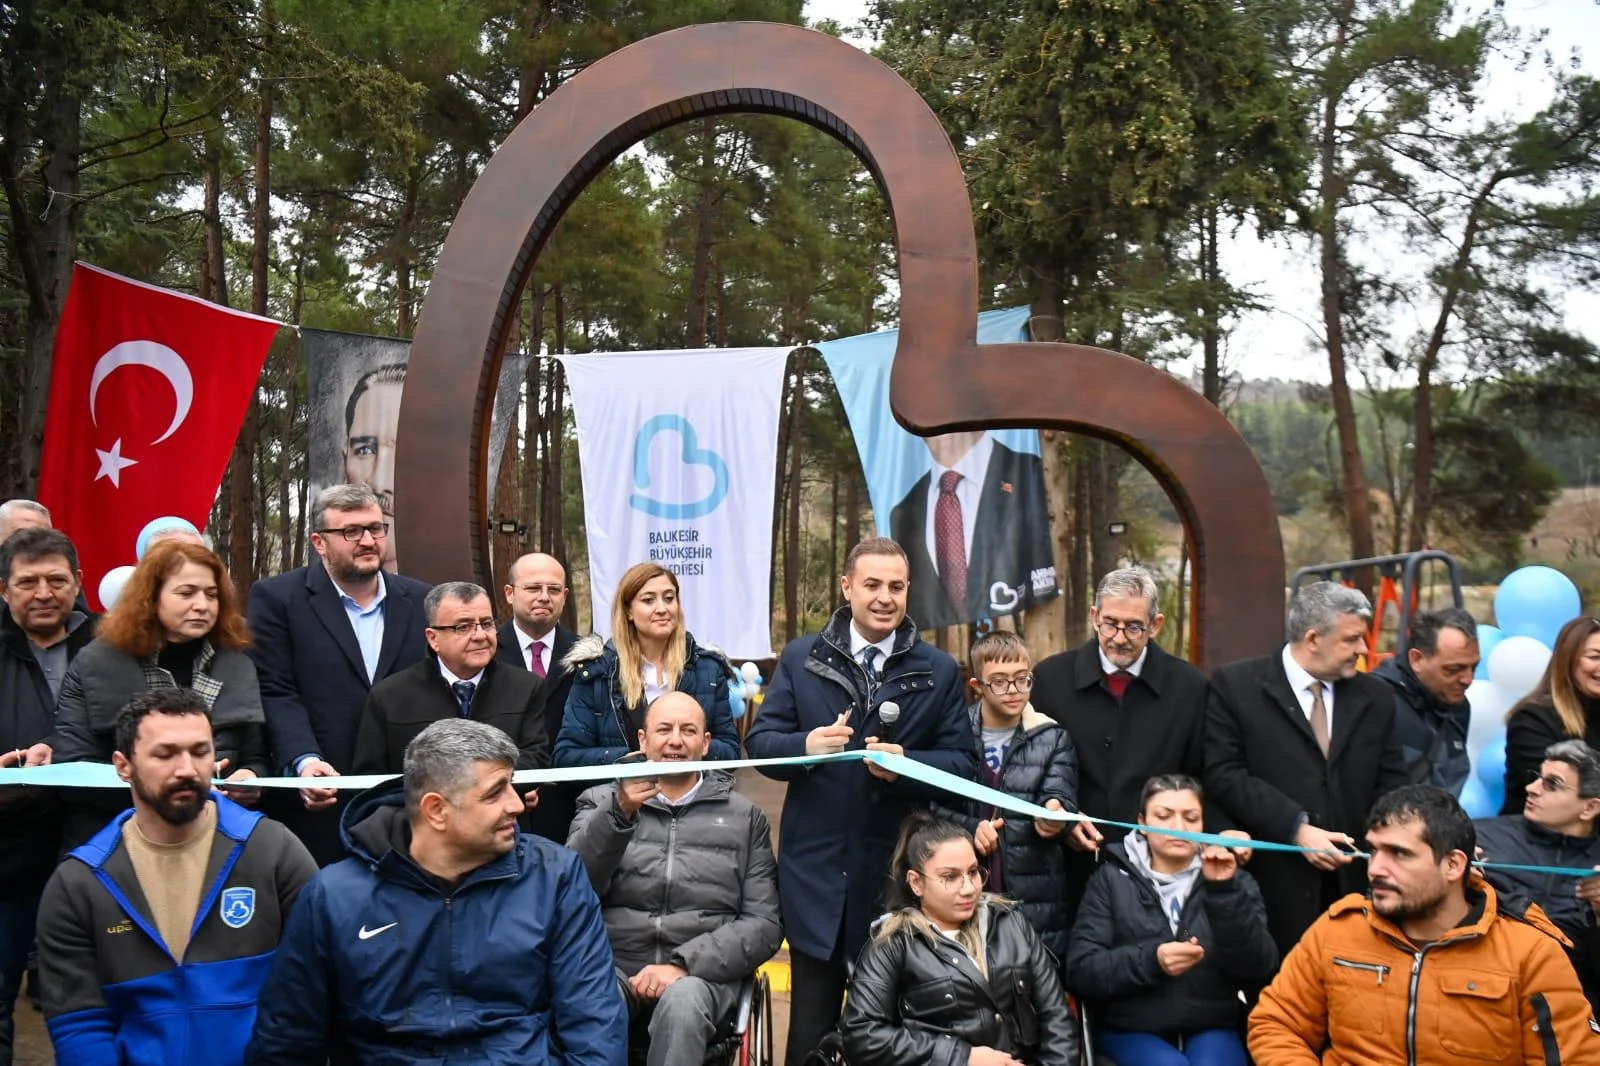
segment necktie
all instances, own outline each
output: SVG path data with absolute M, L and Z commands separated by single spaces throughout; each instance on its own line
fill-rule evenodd
M 547 671 L 544 661 L 545 644 L 537 641 L 529 645 L 530 670 L 536 677 L 543 678 L 547 676 Z
M 460 713 L 463 718 L 470 717 L 471 707 L 475 693 L 475 683 L 459 681 L 452 683 L 451 687 L 460 705 Z
M 1323 694 L 1323 683 L 1315 680 L 1308 688 L 1312 696 L 1312 703 L 1309 720 L 1312 732 L 1325 758 L 1329 752 L 1331 744 L 1331 735 L 1326 707 Z
M 935 513 L 935 540 L 936 564 L 941 582 L 952 604 L 958 612 L 963 611 L 966 600 L 968 570 L 961 503 L 955 494 L 955 488 L 963 476 L 951 469 L 941 475 Z
M 1174 897 L 1170 901 L 1170 922 L 1175 934 L 1181 924 L 1182 904 L 1178 898 Z
M 1114 697 L 1120 701 L 1131 683 L 1133 676 L 1130 672 L 1120 669 L 1106 676 L 1107 685 Z
M 875 666 L 876 660 L 880 654 L 880 649 L 873 645 L 869 645 L 860 652 L 860 661 L 866 675 L 868 687 L 868 697 L 870 702 L 871 696 L 877 686 L 878 675 Z

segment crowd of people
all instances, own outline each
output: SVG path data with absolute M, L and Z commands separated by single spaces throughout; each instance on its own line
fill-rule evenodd
M 431 587 L 383 568 L 389 523 L 369 489 L 340 484 L 312 501 L 310 565 L 256 583 L 241 605 L 221 561 L 192 529 L 164 532 L 103 618 L 87 610 L 74 545 L 31 500 L 0 504 L 0 766 L 108 763 L 128 789 L 0 788 L 0 1066 L 10 1066 L 12 1012 L 34 952 L 39 996 L 59 1062 L 81 1064 L 563 1063 L 698 1066 L 729 1033 L 744 983 L 788 941 L 792 985 L 786 1061 L 911 1066 L 1067 1066 L 1085 1040 L 1115 1064 L 1600 1062 L 1600 840 L 1600 619 L 1577 618 L 1561 632 L 1544 682 L 1509 714 L 1507 810 L 1474 824 L 1455 799 L 1469 772 L 1466 690 L 1479 657 L 1474 619 L 1458 609 L 1416 615 L 1405 654 L 1363 673 L 1371 608 L 1361 592 L 1329 582 L 1301 587 L 1288 604 L 1285 644 L 1207 676 L 1155 643 L 1164 622 L 1155 578 L 1139 567 L 1102 576 L 1085 645 L 1035 663 L 1015 633 L 983 635 L 963 663 L 921 639 L 908 612 L 909 560 L 895 541 L 871 537 L 850 549 L 839 581 L 843 604 L 821 631 L 788 644 L 743 738 L 729 706 L 730 662 L 690 632 L 672 571 L 640 563 L 620 579 L 607 640 L 566 630 L 567 573 L 550 555 L 523 555 L 506 573 L 504 624 L 488 589 L 463 581 Z M 1036 805 L 1037 818 L 967 799 L 867 759 L 761 766 L 787 785 L 778 835 L 726 772 L 671 772 L 670 764 L 862 751 L 893 753 Z M 587 785 L 515 785 L 517 770 L 643 762 L 661 769 Z M 365 792 L 336 787 L 351 774 L 399 775 Z M 253 779 L 282 776 L 302 787 L 263 789 Z

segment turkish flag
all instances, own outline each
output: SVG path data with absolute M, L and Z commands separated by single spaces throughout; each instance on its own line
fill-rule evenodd
M 108 570 L 136 562 L 136 538 L 145 525 L 157 517 L 178 516 L 203 530 L 268 352 L 280 323 L 140 282 L 77 262 L 55 341 L 52 382 L 42 459 L 39 498 L 50 510 L 54 524 L 74 540 L 82 562 L 85 595 L 97 610 L 99 581 Z

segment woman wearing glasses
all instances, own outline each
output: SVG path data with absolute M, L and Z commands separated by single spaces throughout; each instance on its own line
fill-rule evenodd
M 1592 747 L 1600 747 L 1600 618 L 1581 617 L 1568 622 L 1558 634 L 1549 664 L 1539 684 L 1510 711 L 1507 717 L 1505 786 L 1501 815 L 1523 814 L 1527 783 L 1538 774 L 1547 748 L 1564 739 L 1583 739 Z
M 238 782 L 269 772 L 262 706 L 254 665 L 244 650 L 251 640 L 229 576 L 217 555 L 199 545 L 170 539 L 153 544 L 130 577 L 114 607 L 99 623 L 96 639 L 75 658 L 62 683 L 53 745 L 56 762 L 112 762 L 117 714 L 132 696 L 157 687 L 195 689 L 210 708 L 218 775 Z M 64 842 L 69 849 L 83 842 L 127 805 L 127 791 L 71 790 Z M 256 792 L 236 789 L 229 797 L 253 806 Z
M 645 709 L 656 696 L 675 690 L 692 694 L 702 705 L 712 739 L 708 759 L 737 759 L 741 751 L 729 704 L 728 685 L 733 672 L 725 656 L 714 648 L 698 644 L 684 625 L 677 578 L 670 570 L 651 562 L 630 566 L 618 584 L 611 611 L 612 638 L 604 641 L 594 634 L 577 642 L 562 662 L 574 677 L 551 762 L 558 767 L 608 764 L 636 749 Z
M 1075 919 L 1065 966 L 1067 985 L 1083 998 L 1092 1016 L 1094 1046 L 1125 1066 L 1244 1066 L 1248 1061 L 1239 1031 L 1245 1008 L 1240 993 L 1252 994 L 1271 979 L 1279 961 L 1260 891 L 1230 849 L 1196 844 L 1172 835 L 1136 832 L 1101 848 L 1102 861 L 1089 883 Z M 1199 833 L 1204 821 L 1201 787 L 1192 777 L 1176 774 L 1155 776 L 1144 785 L 1140 825 Z
M 1078 1063 L 1077 1034 L 1051 957 L 1016 904 L 983 891 L 985 876 L 971 836 L 957 825 L 921 811 L 906 819 L 891 863 L 887 913 L 878 922 L 856 965 L 840 1027 L 847 1061 L 876 1066 L 1067 1066 Z

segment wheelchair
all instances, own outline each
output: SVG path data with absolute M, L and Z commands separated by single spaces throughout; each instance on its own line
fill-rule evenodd
M 773 1026 L 772 990 L 767 975 L 762 971 L 743 981 L 736 1007 L 731 1018 L 707 1045 L 705 1066 L 772 1066 L 775 1060 L 775 1036 Z M 633 1040 L 634 1034 L 630 1031 L 629 1066 L 644 1066 L 648 1050 L 647 1042 Z

